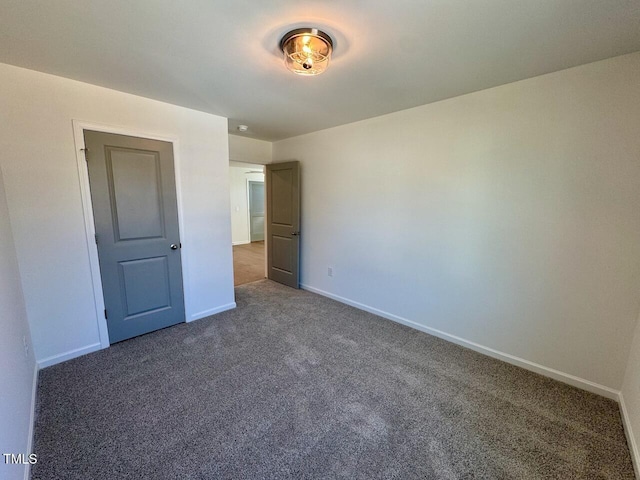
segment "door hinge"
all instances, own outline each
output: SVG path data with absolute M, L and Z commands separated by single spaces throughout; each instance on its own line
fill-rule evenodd
M 86 161 L 88 162 L 88 155 L 89 149 L 87 148 L 81 148 L 83 149 L 79 149 L 84 152 L 85 160 Z
M 97 246 L 98 243 L 98 235 L 96 234 L 94 236 L 95 238 L 95 242 Z
M 105 310 L 104 308 L 104 315 L 105 319 L 108 319 L 107 312 L 106 308 Z

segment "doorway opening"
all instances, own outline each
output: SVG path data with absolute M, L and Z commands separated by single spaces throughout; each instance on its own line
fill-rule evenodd
M 252 282 L 265 278 L 265 200 L 264 171 L 263 165 L 230 161 L 230 185 L 232 236 L 234 275 L 234 286 Z

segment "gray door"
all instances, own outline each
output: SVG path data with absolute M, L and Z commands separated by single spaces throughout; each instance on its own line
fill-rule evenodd
M 85 141 L 98 251 L 110 344 L 185 321 L 174 167 L 172 144 L 167 142 L 84 130 Z
M 249 192 L 249 205 L 250 227 L 250 238 L 251 242 L 262 241 L 264 240 L 264 211 L 265 201 L 264 182 L 250 181 L 248 182 Z
M 299 161 L 271 164 L 266 166 L 267 212 L 267 248 L 268 278 L 295 288 L 299 288 L 299 249 L 300 227 L 300 186 Z

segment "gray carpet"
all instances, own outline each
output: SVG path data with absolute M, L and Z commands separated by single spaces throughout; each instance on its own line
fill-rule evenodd
M 265 280 L 237 287 L 237 309 L 189 324 L 183 324 L 117 344 L 105 350 L 40 371 L 35 442 L 38 463 L 31 468 L 33 479 L 171 479 L 258 478 L 593 479 L 634 479 L 633 471 L 617 405 L 612 402 L 308 292 L 293 290 Z

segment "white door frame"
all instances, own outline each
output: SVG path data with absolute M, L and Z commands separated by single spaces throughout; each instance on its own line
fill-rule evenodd
M 95 310 L 101 348 L 106 348 L 110 346 L 107 323 L 104 313 L 105 309 L 97 246 L 95 240 L 95 231 L 88 170 L 85 154 L 84 130 L 87 130 L 145 138 L 172 143 L 173 148 L 180 242 L 184 245 L 180 251 L 181 257 L 186 322 L 190 309 L 188 303 L 190 298 L 188 294 L 188 277 L 186 255 L 184 246 L 186 238 L 183 220 L 184 216 L 180 175 L 179 139 L 175 137 L 145 132 L 128 128 L 82 121 L 72 120 L 76 153 L 76 158 L 81 195 L 88 255 L 94 298 Z

